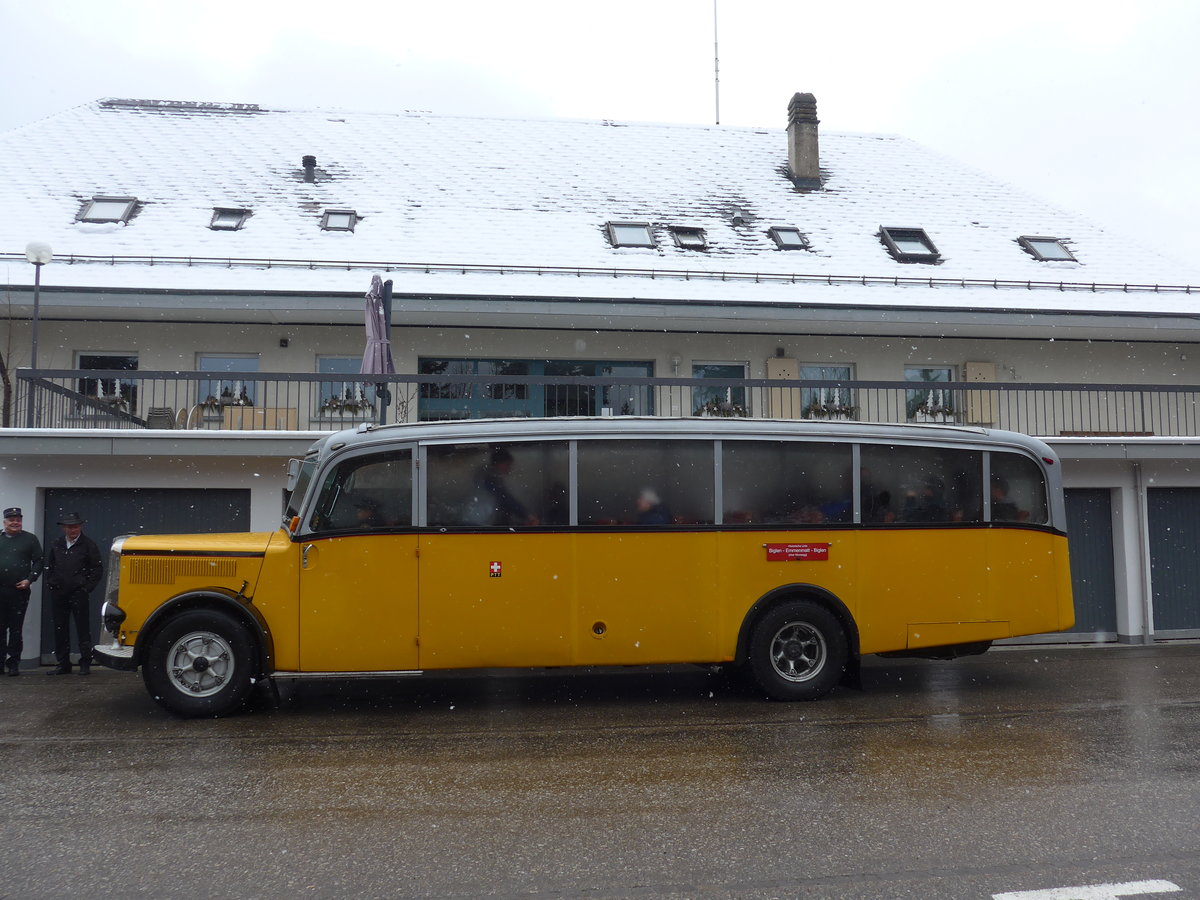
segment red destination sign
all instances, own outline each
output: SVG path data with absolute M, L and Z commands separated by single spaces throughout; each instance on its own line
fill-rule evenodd
M 786 544 L 765 544 L 767 561 L 828 561 L 830 544 L 826 543 L 788 543 Z

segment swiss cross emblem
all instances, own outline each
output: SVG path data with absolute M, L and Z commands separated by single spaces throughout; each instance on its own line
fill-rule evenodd
M 502 566 L 500 561 L 491 561 L 489 564 L 489 577 L 501 577 L 502 573 Z

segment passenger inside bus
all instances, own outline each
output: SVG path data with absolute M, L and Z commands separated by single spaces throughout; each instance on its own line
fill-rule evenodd
M 363 496 L 354 500 L 353 505 L 355 512 L 355 526 L 360 527 L 382 527 L 385 523 L 381 514 L 379 501 L 373 497 Z
M 1020 509 L 1017 504 L 1010 500 L 1008 494 L 1008 483 L 1006 479 L 1000 476 L 993 475 L 991 482 L 991 521 L 1007 521 L 1011 522 L 1026 521 L 1030 518 L 1028 511 Z
M 936 479 L 927 479 L 917 490 L 910 490 L 906 496 L 902 520 L 909 522 L 945 522 L 949 520 L 944 502 L 944 488 L 942 482 Z
M 671 513 L 662 501 L 658 493 L 655 489 L 648 487 L 641 491 L 636 502 L 636 512 L 635 523 L 641 525 L 666 525 L 672 523 Z
M 506 448 L 498 446 L 492 449 L 487 466 L 480 472 L 477 481 L 478 493 L 473 500 L 479 507 L 471 517 L 475 524 L 486 524 L 504 526 L 540 524 L 538 518 L 529 512 L 527 508 L 508 488 L 507 479 L 512 470 L 514 462 L 513 455 Z

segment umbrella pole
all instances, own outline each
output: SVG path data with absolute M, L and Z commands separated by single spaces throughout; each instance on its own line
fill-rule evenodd
M 389 279 L 383 282 L 382 304 L 384 313 L 385 333 L 390 347 L 392 320 L 393 281 Z M 391 398 L 389 386 L 385 383 L 376 385 L 377 389 L 377 395 L 380 400 L 380 410 L 379 425 L 386 425 L 387 411 Z

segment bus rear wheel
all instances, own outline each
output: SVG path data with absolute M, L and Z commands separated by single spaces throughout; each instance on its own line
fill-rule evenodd
M 772 608 L 754 625 L 749 644 L 749 669 L 757 686 L 773 700 L 814 700 L 829 692 L 841 679 L 848 661 L 848 644 L 845 632 L 835 616 L 823 606 L 808 600 L 792 600 Z
M 182 717 L 188 718 L 224 715 L 241 707 L 252 688 L 254 649 L 252 639 L 243 625 L 223 611 L 199 609 L 182 613 L 167 622 L 153 637 L 143 661 L 143 678 L 150 693 L 161 706 Z

